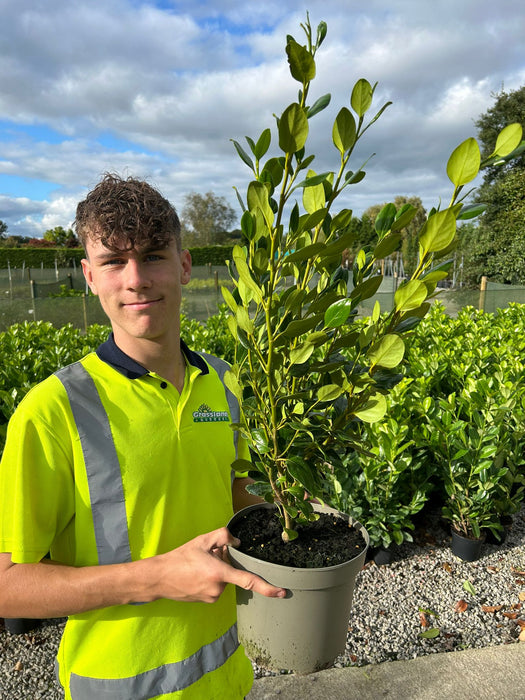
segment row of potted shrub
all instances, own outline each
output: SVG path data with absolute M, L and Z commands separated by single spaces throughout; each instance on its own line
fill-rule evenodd
M 349 454 L 344 464 L 331 477 L 332 505 L 360 520 L 368 530 L 372 546 L 385 549 L 411 539 L 415 516 L 431 502 L 451 524 L 453 532 L 470 539 L 482 538 L 487 532 L 498 540 L 503 538 L 506 519 L 521 507 L 525 484 L 525 372 L 523 363 L 525 339 L 525 306 L 513 305 L 493 315 L 467 307 L 454 319 L 447 316 L 442 305 L 437 302 L 415 331 L 407 345 L 405 378 L 394 387 L 388 399 L 387 416 L 381 421 L 363 426 L 369 454 Z

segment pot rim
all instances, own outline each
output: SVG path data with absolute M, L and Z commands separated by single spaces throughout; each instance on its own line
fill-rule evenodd
M 228 550 L 231 558 L 240 564 L 245 561 L 253 562 L 255 566 L 259 562 L 267 571 L 270 566 L 270 570 L 276 574 L 280 573 L 303 572 L 308 576 L 308 572 L 316 573 L 323 572 L 329 573 L 335 571 L 343 569 L 351 564 L 355 564 L 356 559 L 362 557 L 364 562 L 370 541 L 369 535 L 366 529 L 359 521 L 355 520 L 349 515 L 328 506 L 324 506 L 319 504 L 312 504 L 314 508 L 317 512 L 328 513 L 341 516 L 348 521 L 350 525 L 361 533 L 365 542 L 365 546 L 362 550 L 346 561 L 335 565 L 324 567 L 298 567 L 279 564 L 259 559 L 251 555 L 243 553 L 231 545 L 228 545 Z M 265 503 L 249 505 L 235 513 L 229 521 L 227 527 L 244 513 L 257 509 L 275 510 L 276 506 L 265 502 Z M 256 572 L 251 566 L 249 570 Z

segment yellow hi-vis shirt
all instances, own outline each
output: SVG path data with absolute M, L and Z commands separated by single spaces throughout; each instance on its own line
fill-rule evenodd
M 140 559 L 169 551 L 201 534 L 223 527 L 232 515 L 231 464 L 237 454 L 226 390 L 214 366 L 217 358 L 204 358 L 182 345 L 187 364 L 182 394 L 163 378 L 143 368 L 118 349 L 112 339 L 74 365 L 46 379 L 27 394 L 12 417 L 0 469 L 0 551 L 10 552 L 14 563 L 38 562 L 49 552 L 52 560 L 79 567 Z M 216 604 L 178 602 L 165 599 L 143 604 L 116 606 L 69 616 L 57 657 L 60 682 L 64 686 L 66 700 L 137 700 L 144 698 L 180 698 L 186 700 L 232 700 L 245 697 L 252 685 L 253 670 L 237 639 L 234 586 L 228 585 Z M 237 447 L 246 458 L 246 444 L 241 441 Z

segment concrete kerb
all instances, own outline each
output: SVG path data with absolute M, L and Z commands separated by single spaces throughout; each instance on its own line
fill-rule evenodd
M 302 676 L 292 674 L 267 677 L 256 680 L 247 700 L 379 700 L 385 698 L 389 700 L 489 700 L 525 700 L 525 642 L 507 645 L 436 654 L 405 661 L 395 661 L 360 667 L 351 667 L 343 669 L 331 669 L 314 674 Z

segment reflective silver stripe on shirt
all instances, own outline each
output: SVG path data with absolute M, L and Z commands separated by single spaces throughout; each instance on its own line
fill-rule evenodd
M 217 373 L 224 387 L 224 388 L 232 422 L 233 423 L 240 423 L 240 409 L 238 400 L 229 389 L 224 382 L 224 374 L 232 367 L 224 360 L 215 356 L 200 351 L 200 354 Z M 236 458 L 238 457 L 238 439 L 239 435 L 238 431 L 234 431 L 234 436 L 233 436 L 235 448 Z
M 116 679 L 101 679 L 82 676 L 72 673 L 70 680 L 70 689 L 73 700 L 91 700 L 104 698 L 104 700 L 143 700 L 161 695 L 180 691 L 199 680 L 204 675 L 217 669 L 229 659 L 239 646 L 236 624 L 218 639 L 203 647 L 194 654 L 179 662 L 164 665 L 134 676 Z
M 79 433 L 87 475 L 98 557 L 100 565 L 132 561 L 129 540 L 122 477 L 108 418 L 93 380 L 85 368 L 78 362 L 60 370 L 55 373 L 66 389 L 75 422 Z

